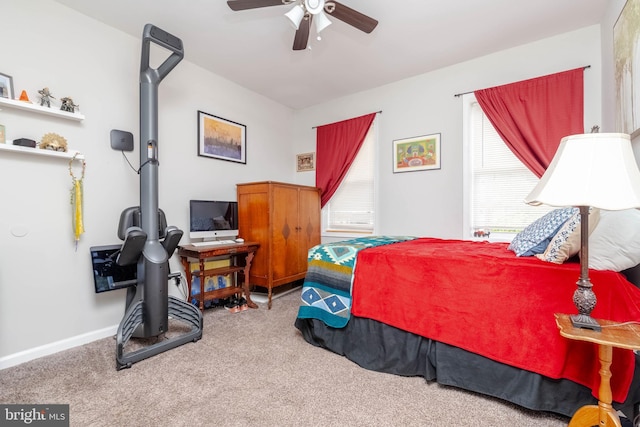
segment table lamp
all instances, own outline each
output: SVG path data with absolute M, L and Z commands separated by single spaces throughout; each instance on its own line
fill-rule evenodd
M 525 202 L 532 205 L 544 204 L 559 207 L 575 206 L 579 208 L 581 225 L 580 274 L 573 300 L 580 314 L 570 315 L 573 326 L 600 331 L 600 326 L 590 315 L 597 302 L 589 277 L 588 266 L 588 224 L 589 208 L 594 207 L 606 210 L 621 210 L 640 207 L 640 173 L 633 154 L 629 135 L 618 133 L 591 133 L 567 136 L 563 138 L 551 163 L 531 193 L 525 198 Z

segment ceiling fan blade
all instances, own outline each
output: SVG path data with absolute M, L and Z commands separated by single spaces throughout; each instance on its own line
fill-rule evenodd
M 303 50 L 307 48 L 307 46 L 312 18 L 312 15 L 308 15 L 304 17 L 300 24 L 298 29 L 295 34 L 293 46 L 293 50 Z
M 235 11 L 266 7 L 287 4 L 282 0 L 228 0 L 227 3 L 230 8 Z
M 330 14 L 330 15 L 366 33 L 371 33 L 378 23 L 378 21 L 355 10 L 336 1 L 332 0 L 335 5 L 335 9 Z

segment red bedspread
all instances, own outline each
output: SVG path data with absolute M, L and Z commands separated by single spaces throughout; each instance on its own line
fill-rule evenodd
M 577 313 L 572 298 L 579 275 L 579 264 L 574 262 L 557 265 L 541 261 L 534 257 L 518 257 L 506 248 L 508 244 L 422 238 L 412 241 L 363 250 L 358 255 L 352 292 L 353 298 L 352 315 L 374 319 L 407 331 L 468 350 L 499 362 L 554 378 L 566 378 L 591 388 L 596 397 L 599 383 L 597 346 L 591 343 L 571 341 L 560 336 L 553 313 Z M 640 320 L 640 289 L 636 288 L 618 272 L 590 270 L 590 277 L 598 302 L 591 316 L 616 321 Z M 634 371 L 633 352 L 614 348 L 611 383 L 614 401 L 623 402 L 626 398 Z

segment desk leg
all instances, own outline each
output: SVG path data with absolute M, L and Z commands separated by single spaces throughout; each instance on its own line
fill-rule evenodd
M 192 280 L 192 276 L 189 267 L 188 257 L 181 257 L 181 263 L 184 269 L 187 282 L 188 291 L 187 298 L 187 303 L 191 303 Z
M 612 375 L 610 371 L 610 367 L 612 360 L 612 346 L 601 344 L 599 347 L 599 357 L 601 368 L 599 372 L 600 376 L 599 399 L 598 405 L 587 405 L 579 409 L 574 415 L 569 423 L 569 427 L 589 427 L 593 426 L 604 427 L 621 427 L 621 422 L 616 412 L 611 405 L 612 401 L 612 394 L 610 384 L 610 379 Z
M 199 261 L 199 273 L 198 271 L 200 286 L 200 292 L 198 295 L 199 309 L 204 312 L 204 304 L 205 282 L 205 262 L 203 258 L 202 257 Z
M 250 269 L 252 260 L 254 256 L 254 252 L 248 252 L 245 259 L 245 265 L 243 270 L 244 276 L 243 290 L 244 290 L 245 297 L 247 301 L 247 306 L 250 308 L 257 309 L 258 305 L 251 300 L 249 277 Z

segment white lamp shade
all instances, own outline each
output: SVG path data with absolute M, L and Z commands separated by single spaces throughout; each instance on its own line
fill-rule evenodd
M 321 12 L 314 16 L 314 21 L 316 29 L 316 31 L 318 34 L 332 23 L 328 18 L 324 12 Z
M 296 5 L 288 12 L 285 15 L 296 30 L 298 30 L 301 22 L 305 14 L 305 11 L 302 5 Z
M 640 207 L 640 175 L 631 146 L 629 135 L 618 133 L 592 133 L 567 136 L 563 138 L 551 163 L 532 192 L 525 198 L 525 202 L 532 205 L 546 204 L 552 206 L 590 206 L 608 210 L 620 210 Z

